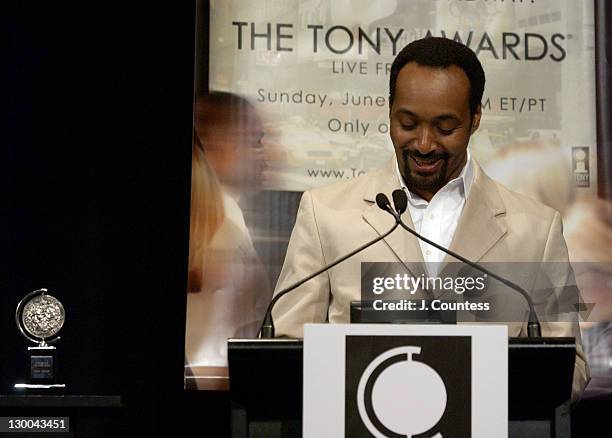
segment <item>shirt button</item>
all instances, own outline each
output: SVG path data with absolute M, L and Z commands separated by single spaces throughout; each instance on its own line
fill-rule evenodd
M 426 252 L 426 255 L 431 255 L 431 251 L 430 250 L 426 250 L 425 254 Z
M 432 214 L 430 215 L 430 219 L 432 219 L 433 220 L 435 216 L 436 215 Z

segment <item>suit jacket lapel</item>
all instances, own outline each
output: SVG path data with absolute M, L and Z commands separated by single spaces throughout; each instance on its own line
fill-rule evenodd
M 365 206 L 362 212 L 363 219 L 380 235 L 385 233 L 394 223 L 393 217 L 388 213 L 383 211 L 376 205 L 375 200 L 376 194 L 383 193 L 392 199 L 391 193 L 400 187 L 395 168 L 395 157 L 393 157 L 379 172 L 369 189 L 364 195 Z M 413 275 L 418 276 L 425 272 L 423 265 L 424 260 L 417 239 L 406 231 L 400 228 L 398 228 L 384 240 L 397 257 Z M 412 220 L 408 211 L 403 214 L 402 218 L 409 227 L 413 228 Z
M 479 260 L 506 234 L 507 230 L 505 223 L 499 219 L 505 212 L 505 207 L 494 183 L 484 173 L 475 161 L 474 164 L 474 179 L 465 205 L 451 243 L 450 249 L 470 260 L 475 262 Z M 457 261 L 448 254 L 443 261 L 447 262 Z
M 449 249 L 476 263 L 506 234 L 507 230 L 505 223 L 499 219 L 505 212 L 505 207 L 493 182 L 489 179 L 476 162 L 474 162 L 474 180 L 456 229 Z M 441 267 L 440 272 L 441 277 L 461 275 L 463 265 L 458 265 L 459 261 L 447 254 L 444 259 L 445 266 Z M 439 299 L 445 299 L 450 296 L 452 300 L 457 300 L 458 296 L 449 291 L 434 292 L 435 297 Z

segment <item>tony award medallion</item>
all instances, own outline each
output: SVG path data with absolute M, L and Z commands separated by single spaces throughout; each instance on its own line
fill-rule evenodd
M 22 335 L 36 345 L 28 347 L 28 356 L 30 382 L 14 384 L 16 388 L 46 389 L 55 388 L 65 388 L 65 384 L 56 383 L 57 373 L 57 367 L 56 348 L 51 345 L 61 338 L 57 335 L 65 322 L 65 311 L 63 306 L 57 298 L 47 294 L 47 289 L 38 289 L 26 295 L 18 304 L 15 315 L 17 325 Z

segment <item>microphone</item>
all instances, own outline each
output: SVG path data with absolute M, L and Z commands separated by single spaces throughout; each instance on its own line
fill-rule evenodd
M 529 309 L 527 332 L 529 338 L 541 337 L 541 327 L 532 298 L 529 295 L 524 289 L 512 282 L 490 271 L 478 263 L 473 262 L 458 254 L 440 245 L 421 235 L 406 225 L 401 219 L 401 215 L 405 210 L 407 206 L 407 196 L 404 190 L 398 189 L 392 193 L 395 207 L 397 211 L 392 213 L 401 227 L 416 237 L 443 252 L 450 255 L 464 263 L 493 278 L 522 295 L 528 303 Z
M 402 190 L 397 189 L 392 194 L 393 202 L 398 215 L 400 216 L 406 211 L 407 205 L 407 198 L 406 193 Z
M 394 216 L 394 217 L 398 223 L 400 219 L 398 214 L 393 209 L 387 196 L 383 193 L 378 193 L 376 196 L 376 203 L 379 208 L 389 213 Z
M 395 223 L 392 228 L 383 234 L 369 242 L 363 245 L 346 255 L 327 265 L 297 282 L 278 292 L 272 299 L 267 308 L 260 330 L 260 338 L 265 339 L 269 339 L 274 338 L 275 330 L 272 315 L 272 310 L 279 299 L 308 281 L 367 248 L 385 238 L 389 235 L 400 225 L 401 219 L 393 209 L 387 196 L 380 192 L 376 197 L 376 203 L 378 207 L 390 213 L 395 219 Z

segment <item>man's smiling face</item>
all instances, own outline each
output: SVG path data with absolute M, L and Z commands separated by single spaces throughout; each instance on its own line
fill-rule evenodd
M 400 171 L 409 189 L 429 201 L 440 188 L 459 175 L 467 159 L 467 148 L 471 134 L 478 128 L 481 114 L 480 105 L 473 116 L 470 113 L 470 81 L 462 69 L 454 65 L 444 68 L 433 68 L 410 62 L 399 71 L 395 87 L 393 103 L 390 112 L 390 134 L 394 147 Z

